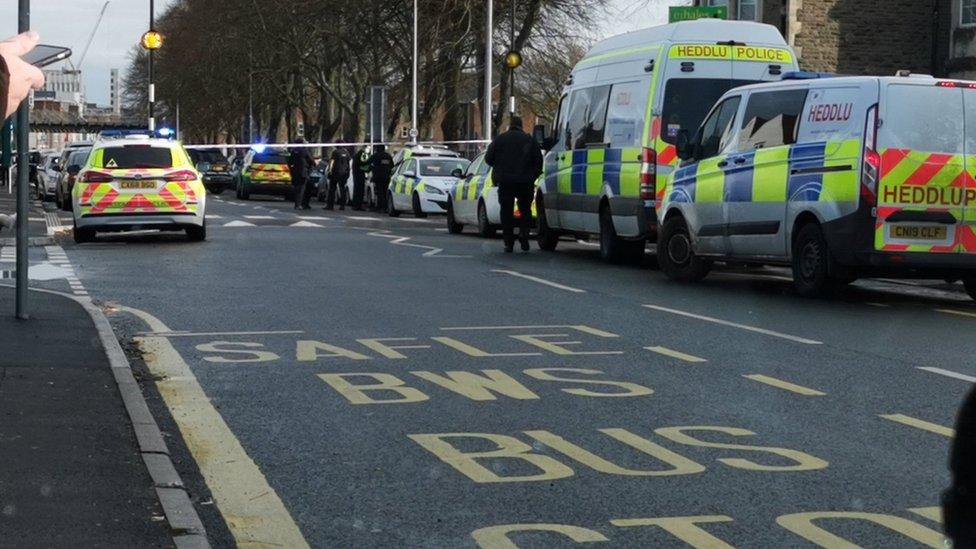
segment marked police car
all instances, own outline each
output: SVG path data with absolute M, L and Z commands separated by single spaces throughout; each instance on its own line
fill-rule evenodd
M 399 216 L 401 211 L 410 210 L 417 217 L 425 217 L 429 213 L 446 213 L 449 194 L 460 176 L 468 166 L 469 162 L 462 158 L 431 156 L 419 156 L 406 159 L 396 168 L 391 178 L 387 203 L 388 214 L 393 217 Z
M 74 224 L 74 241 L 80 243 L 93 240 L 97 231 L 117 231 L 146 229 L 185 230 L 190 240 L 201 241 L 206 239 L 205 207 L 206 201 L 205 189 L 200 176 L 182 145 L 176 141 L 136 135 L 130 135 L 116 139 L 101 139 L 95 142 L 84 166 L 79 172 L 71 192 Z
M 658 256 L 663 271 L 672 279 L 690 281 L 705 277 L 713 259 L 791 265 L 797 292 L 808 297 L 865 276 L 962 279 L 970 295 L 976 299 L 976 126 L 976 83 L 939 80 L 925 76 L 867 77 L 831 77 L 802 73 L 788 76 L 783 82 L 748 86 L 729 91 L 718 101 L 692 139 L 682 130 L 678 150 L 683 162 L 666 184 L 658 212 L 661 225 Z
M 501 224 L 500 207 L 498 200 L 497 187 L 492 180 L 492 168 L 484 160 L 485 153 L 481 153 L 471 163 L 460 179 L 455 184 L 450 192 L 447 210 L 447 229 L 452 234 L 462 233 L 464 225 L 475 225 L 480 236 L 488 238 L 494 236 Z M 520 214 L 519 208 L 515 208 L 514 214 L 517 218 Z M 533 204 L 533 217 L 535 212 Z
M 417 157 L 429 157 L 434 156 L 459 158 L 461 154 L 450 149 L 445 145 L 427 144 L 407 144 L 393 155 L 394 166 L 400 166 L 406 159 Z
M 555 250 L 560 234 L 599 235 L 601 256 L 608 261 L 637 260 L 643 253 L 646 240 L 654 241 L 657 229 L 654 207 L 664 180 L 677 162 L 674 145 L 681 129 L 696 129 L 714 100 L 733 87 L 763 81 L 778 80 L 783 72 L 797 70 L 795 55 L 774 26 L 749 22 L 706 19 L 665 25 L 611 37 L 595 45 L 574 68 L 561 97 L 551 137 L 541 125 L 534 132 L 547 151 L 536 203 L 539 213 L 539 246 L 545 250 Z

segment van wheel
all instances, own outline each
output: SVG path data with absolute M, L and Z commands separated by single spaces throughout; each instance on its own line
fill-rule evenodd
M 642 259 L 645 245 L 643 239 L 634 241 L 621 239 L 617 234 L 615 230 L 609 208 L 604 205 L 600 210 L 600 254 L 602 259 L 608 263 L 615 264 L 624 262 L 637 263 Z
M 187 226 L 185 230 L 189 241 L 194 242 L 200 242 L 206 240 L 206 221 L 204 220 L 203 226 Z
M 814 297 L 822 295 L 834 284 L 829 275 L 829 249 L 819 224 L 809 223 L 801 228 L 797 234 L 793 246 L 792 270 L 795 288 L 798 294 L 804 297 Z
M 972 299 L 976 300 L 976 277 L 970 277 L 963 280 L 964 286 L 967 292 Z
M 240 198 L 243 200 L 249 200 L 250 196 L 250 192 L 246 183 L 242 183 L 241 186 L 240 194 Z
M 538 193 L 536 197 L 537 221 L 537 242 L 541 250 L 546 251 L 554 251 L 558 244 L 560 236 L 559 232 L 551 228 L 548 224 L 542 194 Z
M 690 232 L 684 219 L 680 216 L 673 216 L 666 221 L 661 229 L 659 236 L 657 257 L 661 269 L 670 279 L 681 282 L 696 282 L 701 280 L 707 275 L 711 268 L 711 262 L 696 255 L 694 251 Z
M 419 193 L 414 193 L 412 200 L 412 206 L 414 217 L 419 218 L 426 218 L 427 214 L 423 212 L 420 201 Z
M 483 201 L 479 201 L 478 210 L 478 231 L 480 236 L 484 238 L 493 238 L 496 234 L 496 229 L 492 227 L 488 219 L 486 207 Z
M 391 217 L 399 217 L 400 211 L 396 209 L 395 204 L 394 206 L 393 195 L 390 191 L 387 198 L 387 214 Z
M 463 225 L 457 222 L 455 216 L 453 206 L 453 200 L 449 200 L 447 206 L 447 211 L 446 215 L 448 232 L 451 234 L 460 234 L 463 230 Z

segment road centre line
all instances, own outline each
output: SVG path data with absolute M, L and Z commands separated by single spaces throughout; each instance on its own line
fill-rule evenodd
M 485 326 L 463 327 L 441 327 L 440 330 L 447 331 L 482 330 L 537 329 L 570 328 L 585 333 L 601 337 L 612 338 L 620 337 L 619 335 L 583 325 L 520 325 L 518 326 Z
M 643 307 L 659 311 L 678 315 L 723 325 L 774 337 L 776 337 L 800 343 L 814 345 L 819 345 L 823 344 L 822 342 L 801 337 L 756 327 L 737 323 L 711 317 L 659 306 L 650 304 L 644 304 Z
M 926 371 L 944 376 L 974 383 L 976 383 L 976 377 L 971 376 L 948 370 L 932 367 L 918 367 L 917 369 Z
M 684 353 L 664 347 L 658 346 L 650 346 L 648 347 L 644 347 L 645 349 L 662 355 L 692 363 L 703 363 L 708 361 L 706 359 Z
M 586 291 L 581 289 L 568 286 L 540 278 L 515 271 L 500 269 L 492 269 L 490 272 L 506 274 L 535 282 L 566 291 L 577 293 L 586 293 Z
M 976 313 L 970 312 L 961 311 L 949 309 L 936 309 L 936 311 L 941 313 L 954 315 L 967 317 L 976 318 Z
M 234 336 L 257 335 L 273 335 L 296 334 L 302 334 L 306 332 L 299 330 L 281 330 L 279 331 L 252 331 L 230 332 L 199 332 L 177 331 L 155 332 L 140 332 L 136 335 L 145 336 L 168 337 L 188 337 L 211 336 Z
M 955 436 L 954 429 L 901 414 L 892 414 L 884 415 L 878 416 L 884 419 L 930 432 L 951 438 Z
M 295 522 L 274 490 L 206 395 L 189 366 L 165 337 L 150 337 L 134 339 L 144 352 L 146 363 L 153 375 L 157 377 L 156 386 L 182 434 L 187 446 L 213 496 L 215 502 L 237 544 L 244 546 L 256 543 L 263 545 L 289 547 L 309 547 Z M 147 324 L 153 333 L 173 333 L 170 329 L 157 318 L 141 310 L 118 305 L 117 310 L 134 315 Z
M 742 377 L 785 390 L 806 396 L 824 396 L 827 394 L 820 391 L 795 384 L 760 374 L 749 374 Z

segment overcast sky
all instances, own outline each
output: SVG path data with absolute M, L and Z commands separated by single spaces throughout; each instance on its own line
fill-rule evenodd
M 148 26 L 148 0 L 111 0 L 82 66 L 87 101 L 107 105 L 109 98 L 109 82 L 110 68 L 127 68 L 129 52 Z M 87 40 L 105 0 L 32 0 L 32 28 L 40 33 L 42 42 L 72 47 L 74 64 L 79 62 Z M 667 22 L 667 5 L 691 4 L 691 0 L 610 0 L 610 6 L 603 18 L 603 22 L 596 34 L 607 36 Z M 17 34 L 17 2 L 13 0 L 0 0 L 0 37 Z M 176 0 L 156 0 L 156 11 L 160 12 Z

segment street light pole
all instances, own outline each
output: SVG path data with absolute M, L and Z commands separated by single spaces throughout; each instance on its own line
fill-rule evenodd
M 510 117 L 515 115 L 515 72 L 514 68 L 509 68 L 510 78 L 510 83 L 509 87 L 510 93 L 510 104 L 509 109 Z M 515 16 L 516 0 L 512 0 L 511 11 L 510 45 L 510 51 L 512 52 L 516 51 L 515 46 Z
M 482 133 L 484 139 L 491 139 L 491 112 L 493 80 L 492 76 L 493 58 L 493 0 L 487 0 L 486 22 L 485 79 L 485 85 L 483 102 L 483 129 Z
M 417 110 L 418 106 L 418 4 L 419 0 L 414 0 L 413 5 L 413 63 L 412 86 L 412 118 L 410 134 L 411 142 L 416 144 L 418 135 L 418 114 Z
M 16 285 L 15 314 L 18 319 L 27 319 L 28 270 L 29 266 L 28 258 L 29 192 L 29 106 L 27 101 L 23 101 L 19 106 L 16 119 L 17 131 L 17 163 L 18 167 L 16 208 L 17 212 L 16 231 Z M 30 30 L 30 0 L 19 0 L 18 9 L 18 30 L 21 34 Z
M 253 54 L 249 53 L 248 91 L 248 139 L 249 143 L 255 143 L 253 136 L 254 129 L 253 108 Z
M 148 128 L 150 132 L 155 132 L 154 104 L 155 100 L 154 77 L 154 69 L 153 65 L 154 59 L 154 50 L 149 48 L 148 59 Z M 149 30 L 154 32 L 154 0 L 149 0 Z

